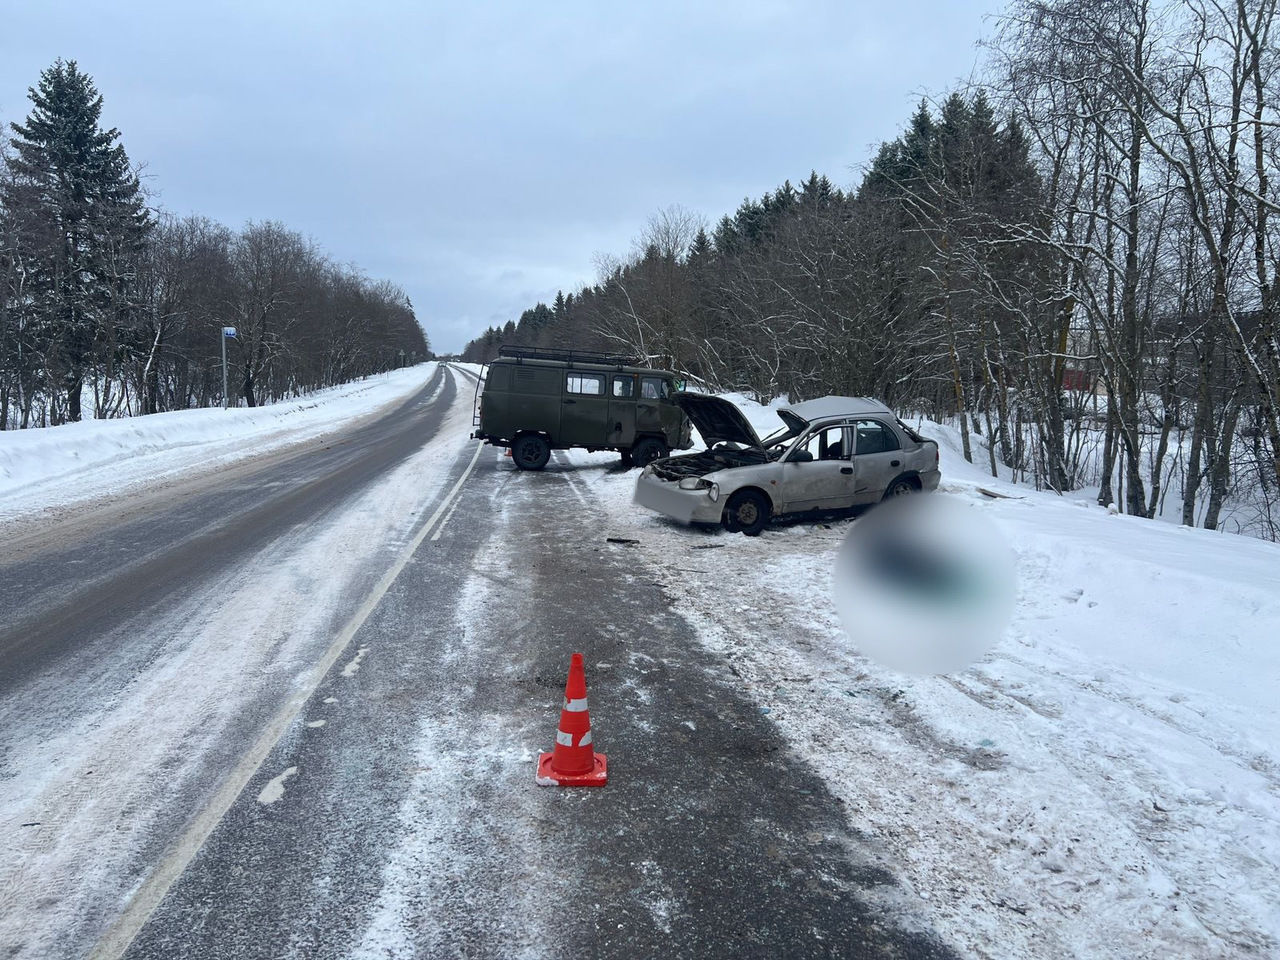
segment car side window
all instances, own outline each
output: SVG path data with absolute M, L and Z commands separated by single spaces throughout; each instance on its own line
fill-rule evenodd
M 614 377 L 612 381 L 612 395 L 617 398 L 630 398 L 634 396 L 634 377 Z
M 844 426 L 834 426 L 813 432 L 798 449 L 807 452 L 810 456 L 797 458 L 793 453 L 790 460 L 844 460 L 849 459 L 847 431 Z
M 658 399 L 666 397 L 668 393 L 666 380 L 662 378 L 650 377 L 644 377 L 641 382 L 641 397 L 647 399 Z
M 877 421 L 858 421 L 856 425 L 856 455 L 886 452 L 900 449 L 900 444 L 896 435 L 882 424 Z
M 599 396 L 604 396 L 604 379 L 602 375 L 571 372 L 567 374 L 566 385 L 566 392 L 573 394 Z

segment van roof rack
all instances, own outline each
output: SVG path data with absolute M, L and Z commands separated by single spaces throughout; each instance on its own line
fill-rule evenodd
M 499 357 L 590 363 L 610 365 L 644 365 L 639 357 L 569 349 L 516 346 L 501 346 L 499 350 Z

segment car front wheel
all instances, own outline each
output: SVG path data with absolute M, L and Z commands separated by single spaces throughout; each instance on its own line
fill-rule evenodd
M 727 503 L 723 520 L 724 526 L 731 532 L 740 532 L 748 536 L 758 536 L 767 525 L 771 516 L 771 506 L 767 497 L 758 491 L 744 490 L 733 495 Z
M 516 439 L 512 446 L 512 458 L 518 468 L 522 470 L 541 470 L 549 460 L 550 452 L 550 445 L 544 437 L 536 434 L 523 434 Z

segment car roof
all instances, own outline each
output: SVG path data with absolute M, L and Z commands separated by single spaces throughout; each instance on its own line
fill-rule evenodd
M 866 397 L 827 396 L 791 405 L 785 408 L 806 421 L 812 422 L 821 419 L 867 415 L 892 415 L 890 408 L 880 401 Z
M 675 374 L 665 370 L 617 364 L 604 364 L 576 360 L 570 361 L 547 359 L 500 357 L 490 362 L 491 366 L 501 365 L 524 366 L 550 370 L 582 370 L 592 372 L 606 372 L 645 375 L 674 378 Z

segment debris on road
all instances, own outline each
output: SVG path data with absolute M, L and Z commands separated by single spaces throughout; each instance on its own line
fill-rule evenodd
M 1026 497 L 997 492 L 983 487 L 976 487 L 977 492 L 994 499 L 1005 499 L 1022 500 Z

